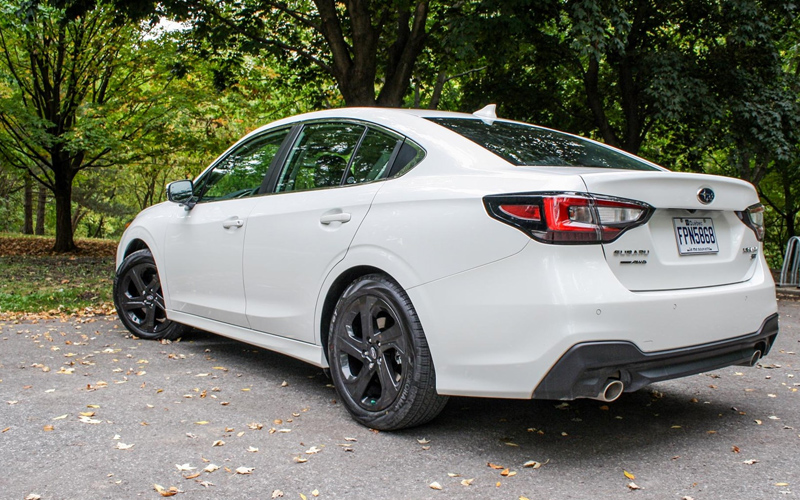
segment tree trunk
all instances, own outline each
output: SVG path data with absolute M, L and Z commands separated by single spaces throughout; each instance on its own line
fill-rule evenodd
M 30 174 L 26 174 L 24 180 L 24 221 L 23 234 L 33 234 L 33 181 Z
M 55 188 L 54 193 L 56 209 L 56 236 L 53 251 L 58 253 L 71 252 L 77 248 L 74 242 L 71 213 L 72 191 L 72 175 L 68 165 L 63 165 L 53 169 L 55 174 Z
M 37 235 L 45 235 L 45 218 L 46 212 L 47 192 L 47 188 L 40 185 L 38 190 L 37 201 L 35 233 Z

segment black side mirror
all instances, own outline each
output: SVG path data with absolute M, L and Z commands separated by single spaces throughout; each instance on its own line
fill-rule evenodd
M 193 190 L 193 180 L 178 180 L 168 184 L 166 189 L 168 200 L 175 203 L 186 206 L 187 210 L 192 209 L 196 202 L 193 198 L 194 195 Z

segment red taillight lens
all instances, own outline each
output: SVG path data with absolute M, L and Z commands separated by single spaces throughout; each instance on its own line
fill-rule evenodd
M 550 243 L 579 244 L 609 242 L 615 239 L 626 230 L 645 223 L 653 211 L 649 205 L 635 201 L 578 193 L 529 193 L 531 194 L 495 195 L 484 197 L 484 203 L 490 216 L 516 227 L 537 240 Z
M 736 214 L 744 224 L 754 231 L 758 241 L 763 241 L 765 232 L 764 225 L 764 206 L 759 203 L 749 207 L 743 211 L 737 211 Z
M 541 221 L 541 211 L 539 205 L 499 205 L 500 210 L 513 217 L 525 220 L 534 221 Z

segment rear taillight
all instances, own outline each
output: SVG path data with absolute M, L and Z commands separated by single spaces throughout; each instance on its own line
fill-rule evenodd
M 650 205 L 637 201 L 580 193 L 522 193 L 524 194 L 492 195 L 484 197 L 484 203 L 489 216 L 519 229 L 538 241 L 547 243 L 574 244 L 606 243 L 614 240 L 626 230 L 646 223 L 654 210 Z
M 764 226 L 764 206 L 759 203 L 749 207 L 743 211 L 737 211 L 736 214 L 744 224 L 754 231 L 758 241 L 763 241 L 765 231 Z

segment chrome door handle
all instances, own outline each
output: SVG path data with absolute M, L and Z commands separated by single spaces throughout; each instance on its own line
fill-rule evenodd
M 232 220 L 227 220 L 223 221 L 222 225 L 224 229 L 234 228 L 238 228 L 242 227 L 244 223 L 243 220 L 239 219 L 234 219 Z
M 334 213 L 332 214 L 325 214 L 320 217 L 320 223 L 326 225 L 330 224 L 334 222 L 340 222 L 345 223 L 351 220 L 351 213 Z

